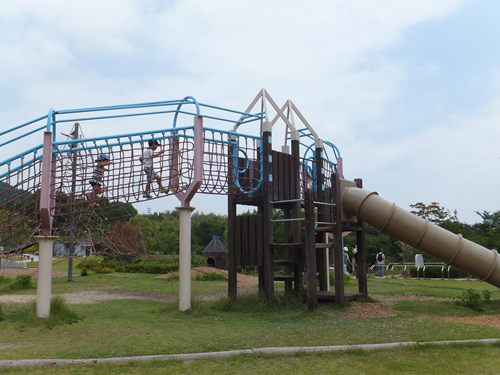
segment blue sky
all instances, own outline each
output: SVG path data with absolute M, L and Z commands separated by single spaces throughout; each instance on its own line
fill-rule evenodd
M 500 2 L 492 0 L 421 0 L 417 2 L 394 0 L 318 0 L 313 2 L 276 0 L 204 1 L 119 0 L 74 2 L 58 0 L 34 1 L 20 0 L 14 1 L 0 0 L 0 128 L 4 130 L 43 115 L 51 108 L 64 109 L 176 99 L 191 95 L 202 102 L 243 111 L 262 87 L 280 104 L 291 98 L 321 137 L 334 143 L 343 155 L 347 179 L 363 178 L 365 187 L 407 209 L 411 203 L 437 201 L 446 208 L 458 211 L 459 220 L 471 223 L 481 221 L 475 211 L 500 211 L 500 141 L 500 73 L 499 26 Z M 205 212 L 225 213 L 225 197 L 196 196 L 192 204 Z M 174 197 L 154 201 L 154 210 L 173 210 L 178 203 Z M 86 136 L 99 135 L 99 127 L 84 128 Z M 12 151 L 5 147 L 0 152 L 0 159 L 6 159 Z M 148 202 L 136 205 L 140 212 L 146 212 Z M 119 124 L 113 124 L 120 134 L 125 129 Z

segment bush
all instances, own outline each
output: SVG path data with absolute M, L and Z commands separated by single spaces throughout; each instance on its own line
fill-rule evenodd
M 4 319 L 4 315 L 2 305 L 0 305 L 0 321 L 3 321 Z
M 481 306 L 483 301 L 481 297 L 481 293 L 473 290 L 470 287 L 468 290 L 464 291 L 462 295 L 458 300 L 459 301 L 466 306 L 476 311 L 481 311 L 485 309 Z
M 439 267 L 426 268 L 425 273 L 425 278 L 440 278 L 444 276 L 444 279 L 448 277 L 447 267 L 446 265 L 442 274 L 441 272 L 441 268 Z M 449 278 L 465 278 L 469 277 L 469 274 L 451 266 L 449 274 Z M 412 267 L 409 270 L 411 277 L 417 277 L 417 269 Z M 418 273 L 419 277 L 423 277 L 423 272 L 421 268 Z
M 179 266 L 178 265 L 158 263 L 159 264 L 133 264 L 122 266 L 118 266 L 115 268 L 116 272 L 140 273 L 164 274 L 167 273 L 175 272 L 179 270 Z
M 14 280 L 12 279 L 7 277 L 1 276 L 0 277 L 0 284 L 3 283 L 10 283 Z
M 83 268 L 80 273 L 80 276 L 88 276 L 88 272 L 87 268 Z
M 116 271 L 112 268 L 107 266 L 103 266 L 96 269 L 95 270 L 96 273 L 99 274 L 109 274 L 114 272 Z
M 17 283 L 23 288 L 27 288 L 25 289 L 31 288 L 32 284 L 31 285 L 32 276 L 30 275 L 18 275 L 16 278 L 16 283 Z
M 344 278 L 344 285 L 347 284 L 351 283 L 353 282 L 353 278 L 348 274 L 343 274 Z M 335 276 L 334 271 L 330 271 L 329 282 L 331 286 L 335 285 Z
M 109 273 L 113 272 L 136 273 L 144 273 L 163 274 L 178 271 L 179 267 L 180 266 L 172 264 L 146 260 L 136 264 L 124 264 L 113 260 L 103 261 L 93 260 L 79 263 L 78 268 L 86 268 L 97 273 Z
M 492 292 L 488 290 L 485 290 L 482 292 L 484 300 L 487 302 L 489 302 L 491 298 Z
M 200 275 L 196 275 L 195 280 L 198 281 L 226 281 L 226 278 L 224 274 L 214 272 L 212 273 L 207 273 Z

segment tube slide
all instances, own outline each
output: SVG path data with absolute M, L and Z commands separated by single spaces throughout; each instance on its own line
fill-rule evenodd
M 457 268 L 493 285 L 500 288 L 500 260 L 496 250 L 490 250 L 450 232 L 395 205 L 378 196 L 378 193 L 354 187 L 346 187 L 342 192 L 342 208 L 345 214 L 352 215 L 391 236 L 452 266 Z

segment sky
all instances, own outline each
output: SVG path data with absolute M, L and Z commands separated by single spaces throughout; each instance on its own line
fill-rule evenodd
M 495 0 L 424 0 L 414 1 L 388 0 L 250 0 L 184 0 L 180 1 L 118 0 L 76 2 L 59 0 L 0 0 L 0 132 L 46 114 L 50 108 L 67 109 L 179 99 L 189 95 L 204 103 L 244 111 L 260 90 L 264 87 L 278 104 L 292 100 L 321 138 L 336 144 L 344 161 L 344 172 L 347 179 L 362 178 L 365 188 L 406 209 L 411 204 L 437 202 L 450 211 L 456 210 L 460 221 L 472 224 L 482 220 L 476 211 L 500 211 L 500 48 L 499 2 Z M 200 211 L 226 214 L 227 198 L 197 194 L 191 203 Z M 180 203 L 174 196 L 135 205 L 140 213 L 174 210 Z M 3 146 L 0 150 L 0 160 L 8 159 L 12 151 Z M 84 129 L 86 137 L 99 136 L 99 128 Z

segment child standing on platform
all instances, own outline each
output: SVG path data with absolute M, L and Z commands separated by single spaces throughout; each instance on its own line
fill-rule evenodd
M 100 205 L 97 203 L 95 203 L 97 196 L 103 192 L 102 185 L 103 187 L 103 178 L 104 172 L 109 170 L 107 166 L 114 163 L 109 160 L 109 154 L 99 154 L 97 161 L 97 165 L 92 174 L 92 176 L 89 182 L 92 187 L 92 192 L 87 193 L 86 196 L 87 200 L 91 201 L 90 206 L 93 207 L 97 207 Z
M 160 142 L 154 139 L 150 139 L 148 143 L 149 147 L 144 151 L 143 156 L 139 159 L 143 165 L 147 180 L 146 188 L 143 194 L 143 198 L 151 198 L 150 192 L 151 184 L 155 179 L 160 187 L 160 192 L 168 194 L 169 189 L 163 187 L 160 176 L 154 171 L 153 166 L 153 158 L 162 155 L 166 150 L 162 150 L 156 153 L 154 151 L 160 146 Z

